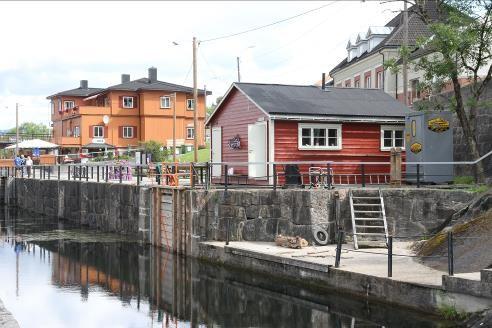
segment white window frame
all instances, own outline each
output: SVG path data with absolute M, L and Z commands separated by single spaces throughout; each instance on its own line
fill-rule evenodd
M 380 128 L 380 147 L 381 151 L 389 151 L 392 149 L 391 148 L 395 147 L 395 131 L 402 131 L 402 144 L 401 148 L 404 149 L 405 147 L 404 126 L 394 125 L 382 125 Z M 384 144 L 384 131 L 392 131 L 392 138 L 391 136 L 392 143 L 391 147 L 385 147 Z
M 79 126 L 75 126 L 73 129 L 73 137 L 80 137 L 80 128 Z
M 367 88 L 372 88 L 372 82 L 371 75 L 369 75 L 365 77 L 364 80 L 364 87 Z M 369 81 L 369 83 L 366 82 Z
M 134 127 L 132 126 L 123 126 L 123 128 L 122 135 L 124 139 L 130 139 L 134 138 Z M 129 133 L 130 132 L 132 133 Z
M 187 110 L 194 110 L 194 99 L 192 98 L 188 98 L 187 101 Z M 191 102 L 192 106 L 191 107 L 189 106 Z
M 376 72 L 377 89 L 383 89 L 383 84 L 384 84 L 383 80 L 384 78 L 383 71 L 378 71 L 380 72 Z
M 186 140 L 187 138 L 189 140 L 194 139 L 194 128 L 192 127 L 186 127 Z M 191 136 L 190 138 L 189 136 L 189 131 L 192 131 Z
M 63 104 L 65 110 L 73 109 L 75 106 L 75 102 L 71 100 L 65 100 Z M 72 106 L 69 106 L 70 105 Z
M 298 149 L 301 150 L 342 150 L 342 124 L 320 124 L 302 123 L 298 123 Z M 302 145 L 302 129 L 306 128 L 315 129 L 324 129 L 328 130 L 333 129 L 337 130 L 337 146 L 328 146 L 328 136 L 330 134 L 326 130 L 326 140 L 327 146 L 313 146 L 314 140 L 314 135 L 311 130 L 311 146 L 306 146 Z
M 104 138 L 104 126 L 98 125 L 94 126 L 93 127 L 93 138 Z M 99 129 L 100 127 L 101 134 L 96 133 Z
M 129 109 L 134 108 L 134 97 L 132 96 L 123 96 L 122 99 L 122 106 L 123 108 L 127 108 Z M 129 106 L 125 106 L 125 99 L 131 99 L 131 107 Z
M 62 112 L 63 108 L 62 110 L 62 100 L 60 99 L 58 99 L 58 112 Z
M 169 96 L 161 96 L 160 99 L 160 108 L 163 109 L 167 109 L 171 108 L 171 97 Z M 163 105 L 163 100 L 167 101 L 167 106 Z
M 51 115 L 54 115 L 55 111 L 55 104 L 53 100 L 51 102 Z
M 358 80 L 354 80 L 354 88 L 360 88 L 360 79 Z

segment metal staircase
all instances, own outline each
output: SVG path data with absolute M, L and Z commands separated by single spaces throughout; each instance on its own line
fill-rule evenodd
M 352 223 L 354 248 L 358 250 L 360 242 L 367 243 L 366 246 L 377 246 L 373 243 L 383 241 L 387 246 L 388 237 L 388 233 L 386 217 L 383 197 L 380 189 L 376 190 L 369 190 L 349 190 L 349 195 Z

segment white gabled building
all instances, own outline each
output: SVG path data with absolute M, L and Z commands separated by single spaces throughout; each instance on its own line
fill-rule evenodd
M 370 26 L 367 31 L 350 38 L 347 44 L 347 57 L 332 69 L 329 73 L 333 80 L 333 86 L 339 87 L 376 88 L 382 89 L 395 98 L 403 101 L 403 80 L 401 74 L 393 74 L 383 66 L 384 62 L 390 59 L 398 57 L 400 48 L 403 42 L 404 29 L 403 22 L 403 15 L 401 12 L 384 26 Z M 430 37 L 431 33 L 428 27 L 418 14 L 415 5 L 408 9 L 408 39 L 410 47 L 415 46 L 418 39 L 422 37 Z M 416 72 L 409 67 L 408 72 L 408 103 L 412 104 L 414 100 L 421 97 L 417 87 L 423 76 L 422 72 Z M 428 16 L 432 18 L 437 18 L 437 6 L 435 0 L 426 2 Z M 412 58 L 429 54 L 429 52 L 419 48 L 411 57 Z

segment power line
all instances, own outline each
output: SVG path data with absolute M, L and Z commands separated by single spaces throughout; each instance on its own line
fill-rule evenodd
M 191 63 L 187 72 L 185 78 L 183 82 L 183 86 L 185 84 L 187 80 L 190 73 L 192 67 L 192 63 Z
M 327 17 L 329 18 L 325 19 L 311 28 L 307 30 L 295 38 L 284 44 L 276 48 L 270 49 L 270 50 L 255 56 L 255 59 L 260 58 L 275 52 L 288 46 L 300 39 L 304 36 L 312 31 L 329 20 L 333 18 L 331 17 Z
M 199 41 L 202 43 L 205 42 L 216 41 L 216 40 L 228 38 L 236 36 L 255 31 L 268 27 L 288 21 L 307 14 L 324 8 L 336 3 L 336 2 L 341 0 L 337 0 L 327 4 L 307 11 L 287 18 L 277 21 L 264 25 L 253 28 L 243 31 L 231 34 L 221 36 L 208 39 Z

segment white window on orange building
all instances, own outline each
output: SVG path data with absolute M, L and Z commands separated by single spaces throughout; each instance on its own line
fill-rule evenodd
M 171 107 L 171 100 L 169 96 L 164 96 L 160 97 L 160 108 L 163 109 L 167 109 Z
M 123 138 L 134 138 L 134 130 L 133 126 L 124 126 L 123 129 Z
M 194 99 L 187 99 L 187 110 L 194 110 Z
M 194 128 L 192 127 L 187 127 L 186 130 L 186 138 L 189 139 L 194 139 Z
M 122 100 L 123 104 L 123 108 L 134 108 L 134 97 L 124 96 Z
M 104 127 L 102 126 L 93 126 L 93 137 L 96 138 L 103 138 L 104 136 Z
M 73 109 L 75 107 L 74 102 L 75 101 L 64 101 L 64 109 L 66 110 Z

